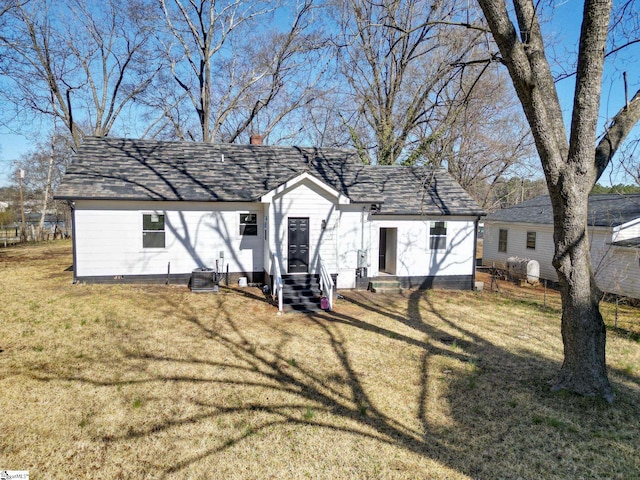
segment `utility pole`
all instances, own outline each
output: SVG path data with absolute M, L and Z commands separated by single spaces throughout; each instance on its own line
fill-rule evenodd
M 26 235 L 26 224 L 25 219 L 24 206 L 22 186 L 22 181 L 25 174 L 24 170 L 21 167 L 19 170 L 19 194 L 20 198 L 21 218 L 21 239 L 20 239 L 22 243 L 26 243 L 27 238 Z

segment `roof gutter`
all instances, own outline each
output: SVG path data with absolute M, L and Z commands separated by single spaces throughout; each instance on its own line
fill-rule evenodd
M 476 211 L 471 212 L 467 212 L 443 213 L 438 213 L 434 212 L 428 213 L 423 212 L 415 213 L 417 212 L 395 211 L 380 211 L 376 212 L 372 212 L 372 215 L 377 216 L 416 216 L 423 217 L 427 219 L 435 217 L 470 217 L 474 219 L 479 219 L 486 216 L 486 213 L 482 213 L 480 214 Z

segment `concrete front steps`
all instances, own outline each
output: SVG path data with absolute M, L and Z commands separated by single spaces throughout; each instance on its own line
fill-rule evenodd
M 282 276 L 283 282 L 283 308 L 285 311 L 312 312 L 321 311 L 320 304 L 322 295 L 319 284 L 319 279 L 318 275 L 304 274 L 291 274 Z
M 400 281 L 394 278 L 386 277 L 373 277 L 369 282 L 368 289 L 374 293 L 381 293 L 396 294 L 402 292 Z

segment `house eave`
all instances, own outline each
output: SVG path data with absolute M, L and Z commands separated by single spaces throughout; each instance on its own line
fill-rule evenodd
M 380 211 L 380 212 L 371 213 L 374 218 L 381 217 L 379 218 L 388 217 L 422 217 L 426 218 L 443 217 L 463 217 L 477 219 L 486 216 L 486 213 L 476 212 L 435 212 L 413 211 Z

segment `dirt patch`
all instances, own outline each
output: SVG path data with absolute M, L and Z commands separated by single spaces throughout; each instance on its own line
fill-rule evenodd
M 545 286 L 543 282 L 540 282 L 536 284 L 527 284 L 521 285 L 513 281 L 501 279 L 496 279 L 497 286 L 496 291 L 514 294 L 527 294 L 533 297 L 538 297 L 543 298 L 545 294 Z M 480 281 L 484 283 L 484 289 L 491 289 L 492 279 L 491 274 L 484 271 L 477 271 L 476 276 L 476 281 Z M 549 282 L 546 287 L 546 294 L 550 296 L 556 296 L 559 298 L 560 294 L 558 290 Z

